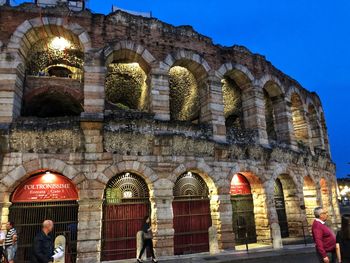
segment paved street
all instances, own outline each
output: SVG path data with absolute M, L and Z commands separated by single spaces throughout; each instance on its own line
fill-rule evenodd
M 228 263 L 232 262 L 249 263 L 267 263 L 271 262 L 276 263 L 318 263 L 315 253 L 315 249 L 313 245 L 303 246 L 299 245 L 297 246 L 285 246 L 283 250 L 260 249 L 250 251 L 250 253 L 242 252 L 237 252 L 233 251 L 229 252 L 225 252 L 219 255 L 211 256 L 209 254 L 205 253 L 195 255 L 172 257 L 168 257 L 161 260 L 159 262 L 173 263 L 177 262 L 186 263 L 193 263 L 203 262 L 214 263 Z M 124 260 L 120 261 L 115 261 L 115 263 L 128 263 L 135 262 L 135 260 Z

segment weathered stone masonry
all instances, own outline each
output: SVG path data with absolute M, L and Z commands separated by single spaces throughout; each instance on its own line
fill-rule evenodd
M 1 6 L 0 11 L 0 183 L 1 223 L 7 222 L 11 194 L 19 184 L 38 170 L 49 170 L 60 173 L 73 181 L 79 189 L 78 262 L 99 262 L 101 257 L 102 206 L 105 187 L 110 179 L 123 172 L 132 172 L 144 179 L 149 188 L 152 213 L 152 226 L 155 232 L 155 247 L 160 256 L 174 254 L 174 236 L 172 202 L 174 185 L 178 176 L 189 171 L 199 174 L 209 187 L 212 225 L 217 230 L 218 249 L 232 249 L 235 243 L 230 196 L 230 185 L 234 174 L 241 173 L 249 182 L 253 197 L 257 240 L 280 239 L 278 231 L 272 234 L 270 226 L 279 222 L 274 199 L 275 180 L 279 179 L 283 187 L 290 237 L 301 237 L 303 226 L 306 231 L 312 220 L 312 208 L 318 205 L 324 205 L 331 215 L 333 226 L 337 228 L 340 218 L 336 194 L 335 166 L 331 160 L 326 126 L 321 102 L 317 94 L 306 90 L 298 83 L 277 69 L 261 55 L 254 54 L 241 46 L 225 47 L 214 45 L 210 39 L 197 33 L 190 26 L 174 27 L 153 18 L 149 19 L 118 12 L 106 16 L 85 11 L 69 15 L 66 6 L 41 9 L 32 4 L 24 4 L 17 7 Z M 41 37 L 49 38 L 61 36 L 78 45 L 84 55 L 82 79 L 29 76 L 26 68 L 28 55 Z M 136 63 L 147 76 L 145 83 L 147 87 L 139 98 L 145 106 L 135 109 L 121 101 L 108 101 L 106 77 L 110 73 L 110 64 L 119 67 L 123 63 Z M 30 100 L 41 94 L 50 96 L 52 90 L 76 100 L 82 107 L 80 112 L 72 107 L 73 117 L 38 118 L 21 116 Z M 184 87 L 190 89 L 180 98 L 171 96 Z M 235 92 L 225 95 L 222 83 L 228 83 L 224 89 L 235 87 Z M 181 68 L 188 70 L 187 79 L 181 81 Z M 174 67 L 178 73 L 176 81 L 169 73 Z M 180 114 L 185 117 L 179 121 L 176 117 Z M 241 98 L 231 99 L 237 93 Z M 276 134 L 271 134 L 271 124 Z M 197 113 L 190 115 L 189 109 Z

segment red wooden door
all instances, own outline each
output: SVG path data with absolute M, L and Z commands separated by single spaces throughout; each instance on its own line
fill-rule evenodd
M 205 252 L 209 251 L 209 243 L 208 228 L 212 225 L 211 220 L 209 199 L 185 200 L 176 200 L 176 197 L 173 203 L 174 221 L 173 220 L 175 232 L 174 241 L 174 251 L 175 255 L 187 254 Z
M 149 215 L 149 202 L 145 203 L 137 203 L 115 204 L 105 204 L 103 213 L 104 217 L 103 222 L 103 238 L 102 261 L 107 261 L 134 258 L 136 257 L 136 233 L 141 230 L 144 217 Z

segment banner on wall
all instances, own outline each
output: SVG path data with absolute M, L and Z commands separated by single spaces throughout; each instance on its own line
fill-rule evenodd
M 41 174 L 30 178 L 18 187 L 15 191 L 12 197 L 12 202 L 37 202 L 61 200 L 67 201 L 78 200 L 78 193 L 76 188 L 74 184 L 67 178 L 61 175 L 55 173 L 48 172 Z
M 230 188 L 230 194 L 233 195 L 250 195 L 251 193 L 251 189 L 250 185 L 248 181 L 243 175 L 239 174 L 235 174 L 233 177 Z

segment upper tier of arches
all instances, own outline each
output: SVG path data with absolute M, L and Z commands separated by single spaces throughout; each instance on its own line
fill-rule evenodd
M 175 47 L 165 55 L 153 54 L 144 42 L 138 43 L 128 40 L 124 40 L 107 43 L 103 49 L 93 48 L 88 31 L 76 23 L 71 23 L 60 18 L 50 17 L 28 19 L 19 25 L 7 44 L 5 51 L 9 54 L 15 54 L 17 63 L 10 64 L 16 69 L 17 78 L 23 80 L 14 84 L 19 91 L 15 94 L 18 111 L 12 110 L 13 119 L 21 114 L 42 117 L 50 117 L 45 109 L 48 105 L 41 100 L 45 98 L 53 105 L 65 105 L 56 109 L 53 116 L 68 115 L 78 115 L 82 112 L 93 113 L 102 113 L 106 110 L 128 110 L 155 113 L 156 118 L 169 121 L 186 121 L 195 124 L 203 123 L 213 125 L 214 134 L 218 134 L 217 138 L 232 138 L 237 131 L 248 130 L 256 130 L 261 144 L 285 143 L 300 148 L 309 148 L 313 151 L 320 149 L 329 151 L 327 132 L 322 106 L 319 97 L 314 93 L 308 92 L 297 83 L 286 76 L 272 70 L 269 74 L 256 73 L 253 67 L 238 57 L 226 56 L 218 56 L 215 63 L 200 50 L 180 48 Z M 60 79 L 71 79 L 72 83 L 80 82 L 75 91 L 68 92 L 72 87 L 52 89 L 46 87 L 59 87 L 50 83 L 54 81 L 60 83 Z M 47 84 L 40 82 L 42 86 L 30 85 L 28 76 L 45 77 Z M 74 92 L 80 96 L 71 96 Z

